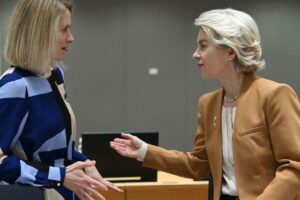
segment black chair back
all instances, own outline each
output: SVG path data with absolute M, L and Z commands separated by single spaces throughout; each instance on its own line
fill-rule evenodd
M 0 199 L 7 200 L 45 200 L 43 189 L 36 187 L 27 186 L 19 185 L 0 185 Z

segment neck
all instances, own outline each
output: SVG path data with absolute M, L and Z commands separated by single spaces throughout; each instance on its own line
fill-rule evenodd
M 238 98 L 240 94 L 240 92 L 243 82 L 244 78 L 244 74 L 242 73 L 235 73 L 237 74 L 233 74 L 230 78 L 229 76 L 228 80 L 223 82 L 224 91 L 225 91 L 224 97 L 224 101 L 227 102 L 235 102 Z

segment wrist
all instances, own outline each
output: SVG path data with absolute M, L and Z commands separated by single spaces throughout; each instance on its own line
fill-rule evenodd
M 147 151 L 148 147 L 148 144 L 146 142 L 142 142 L 141 147 L 138 149 L 137 158 L 138 161 L 144 161 Z
M 66 172 L 66 168 L 64 167 L 49 167 L 48 180 L 48 186 L 51 188 L 59 188 L 63 186 L 64 181 Z

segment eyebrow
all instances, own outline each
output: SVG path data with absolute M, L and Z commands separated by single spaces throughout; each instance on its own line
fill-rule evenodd
M 71 30 L 71 25 L 70 24 L 66 24 L 61 27 L 62 30 L 70 28 Z
M 201 39 L 203 40 L 199 40 L 198 43 L 209 42 L 205 39 Z

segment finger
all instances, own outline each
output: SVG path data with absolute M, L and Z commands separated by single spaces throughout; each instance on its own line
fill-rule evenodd
M 89 200 L 90 198 L 90 197 L 87 192 L 84 191 L 82 194 L 82 198 L 85 200 Z
M 137 137 L 135 136 L 134 136 L 128 133 L 121 133 L 121 135 L 122 137 L 128 139 L 133 140 Z
M 123 156 L 129 156 L 129 154 L 126 150 L 125 146 L 119 145 L 120 144 L 111 143 L 111 146 L 114 150 L 118 151 L 116 152 Z
M 88 183 L 86 187 L 87 190 L 88 188 L 89 190 L 90 186 L 97 187 L 102 190 L 107 191 L 108 189 L 108 187 L 100 181 L 99 181 L 88 176 L 86 176 L 87 178 Z
M 104 179 L 101 181 L 103 185 L 104 185 L 109 189 L 115 190 L 115 191 L 119 192 L 123 192 L 123 190 L 119 188 L 110 182 Z M 96 188 L 98 188 L 94 185 L 92 185 L 91 184 L 90 189 L 94 189 L 93 190 L 98 192 L 99 193 Z
M 111 189 L 115 190 L 119 192 L 123 192 L 123 190 L 122 190 L 109 181 L 105 179 L 104 179 L 102 176 L 100 181 L 110 189 Z
M 130 149 L 130 147 L 129 147 L 125 145 L 113 142 L 112 143 L 111 141 L 110 146 L 118 152 L 123 154 L 127 152 L 127 147 Z
M 138 153 L 138 151 L 136 147 L 129 147 L 125 145 L 119 143 L 111 142 L 110 144 L 111 148 L 113 148 L 116 152 L 117 150 L 117 153 L 123 156 L 124 156 L 132 158 L 136 158 Z
M 120 143 L 112 141 L 110 142 L 111 146 L 123 148 L 125 148 L 127 145 Z
M 110 188 L 113 189 L 113 190 L 118 192 L 122 192 L 124 191 L 116 186 L 114 186 Z
M 88 160 L 84 162 L 80 161 L 77 162 L 73 164 L 68 166 L 67 168 L 67 172 L 74 171 L 72 170 L 78 169 L 82 169 L 88 167 L 94 166 L 95 165 L 95 161 Z
M 93 199 L 89 194 L 85 193 L 84 200 L 93 200 Z
M 87 191 L 87 192 L 90 198 L 91 196 L 93 200 L 94 199 L 99 200 L 97 199 L 101 200 L 105 200 L 105 199 L 100 193 L 100 192 L 95 189 L 94 190 L 91 186 Z
M 85 196 L 82 191 L 81 193 L 79 192 L 75 192 L 76 196 L 81 200 L 86 200 L 85 197 Z
M 132 145 L 131 143 L 131 146 L 136 146 L 134 147 L 140 148 L 142 144 L 143 141 L 141 140 L 137 137 L 133 135 L 129 134 L 123 133 L 121 136 L 131 141 Z
M 132 141 L 127 139 L 117 138 L 116 138 L 112 141 L 114 142 L 127 145 L 132 145 Z

